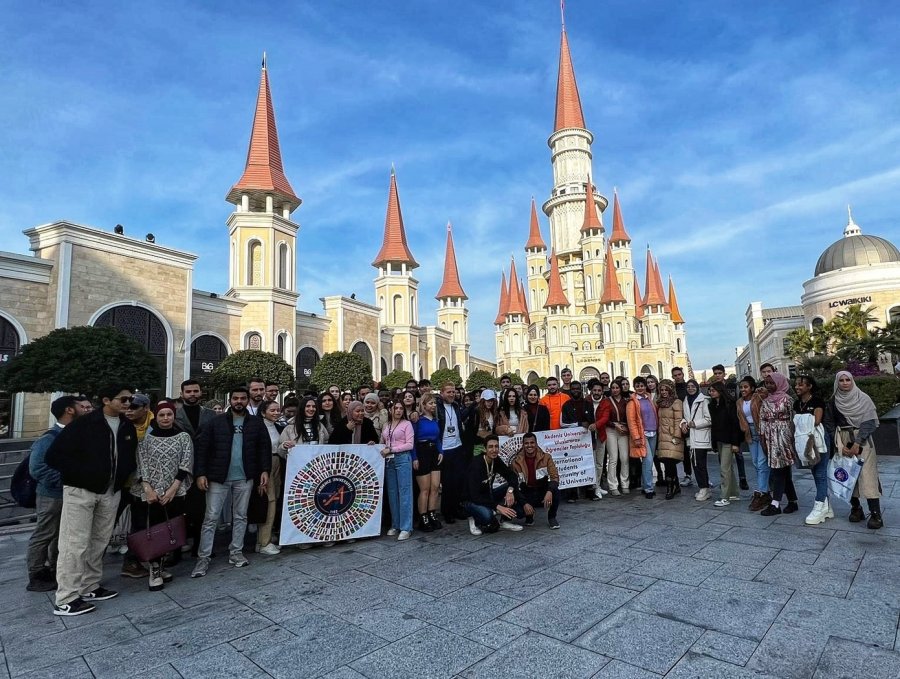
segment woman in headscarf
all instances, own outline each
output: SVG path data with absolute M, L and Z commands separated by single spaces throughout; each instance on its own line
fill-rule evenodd
M 527 387 L 525 391 L 525 404 L 524 409 L 527 419 L 528 432 L 536 432 L 549 430 L 550 426 L 550 414 L 548 409 L 542 404 L 540 404 L 540 391 L 537 385 L 532 384 Z
M 359 401 L 351 401 L 347 407 L 347 416 L 342 418 L 329 437 L 328 443 L 341 445 L 352 444 L 376 444 L 381 436 L 375 429 L 371 420 L 365 417 L 363 403 Z
M 858 388 L 852 375 L 846 371 L 839 371 L 835 377 L 834 394 L 827 407 L 824 422 L 826 431 L 834 435 L 836 450 L 845 456 L 858 456 L 864 463 L 851 500 L 850 522 L 860 522 L 866 518 L 858 499 L 860 495 L 866 498 L 870 513 L 867 525 L 871 530 L 884 527 L 880 508 L 881 486 L 877 466 L 877 458 L 872 435 L 879 424 L 877 411 L 872 399 Z
M 710 500 L 711 492 L 709 481 L 707 462 L 708 453 L 712 449 L 711 422 L 708 397 L 700 391 L 699 383 L 692 378 L 686 381 L 686 396 L 683 402 L 683 413 L 682 432 L 687 438 L 692 458 L 693 467 L 698 486 L 698 491 L 695 495 L 695 500 L 700 501 Z
M 683 403 L 676 398 L 675 383 L 667 378 L 659 382 L 657 391 L 658 395 L 656 404 L 658 409 L 658 441 L 657 454 L 664 467 L 664 474 L 667 491 L 665 498 L 670 499 L 681 492 L 677 472 L 677 462 L 684 460 L 684 441 L 681 425 L 683 419 Z
M 765 377 L 764 384 L 767 394 L 760 407 L 760 442 L 767 457 L 770 470 L 770 486 L 772 493 L 771 504 L 760 512 L 765 516 L 796 512 L 798 508 L 797 496 L 791 476 L 792 467 L 795 457 L 794 445 L 793 404 L 788 392 L 789 386 L 788 380 L 781 373 L 773 372 Z M 781 500 L 785 493 L 788 501 L 786 506 L 782 511 Z

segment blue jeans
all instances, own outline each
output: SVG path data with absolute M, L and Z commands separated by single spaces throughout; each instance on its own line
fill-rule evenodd
M 247 511 L 251 493 L 253 489 L 254 480 L 241 480 L 237 481 L 227 481 L 223 484 L 213 482 L 209 482 L 206 498 L 206 511 L 202 526 L 198 557 L 203 558 L 209 558 L 212 551 L 217 524 L 227 496 L 230 490 L 232 502 L 232 538 L 229 547 L 229 554 L 234 555 L 242 552 L 247 524 Z
M 815 501 L 822 502 L 826 500 L 828 495 L 828 487 L 827 470 L 829 462 L 828 454 L 824 454 L 816 465 L 812 467 L 811 471 L 816 488 L 816 496 Z
M 766 453 L 763 451 L 755 424 L 749 423 L 751 435 L 751 442 L 747 444 L 757 476 L 757 488 L 760 493 L 769 493 L 769 484 L 770 470 Z
M 412 531 L 413 490 L 412 485 L 412 464 L 409 452 L 395 454 L 393 459 L 386 459 L 385 473 L 387 492 L 392 518 L 392 528 L 401 531 Z
M 653 472 L 654 468 L 653 461 L 656 452 L 658 436 L 645 437 L 646 447 L 646 455 L 642 461 L 642 483 L 644 492 L 654 492 Z

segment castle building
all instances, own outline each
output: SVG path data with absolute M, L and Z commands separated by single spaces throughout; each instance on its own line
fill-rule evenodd
M 352 351 L 363 357 L 378 380 L 394 368 L 408 370 L 417 378 L 426 377 L 439 368 L 457 368 L 463 377 L 478 367 L 495 373 L 496 364 L 469 354 L 467 297 L 460 282 L 451 228 L 448 223 L 444 277 L 436 298 L 436 325 L 420 325 L 419 284 L 412 274 L 418 266 L 407 242 L 395 172 L 391 171 L 383 243 L 375 259 L 374 304 L 341 295 L 325 296 L 316 312 L 300 310 L 296 270 L 297 251 L 303 248 L 301 227 L 294 217 L 302 202 L 284 171 L 267 66 L 264 58 L 244 172 L 225 197 L 235 207 L 227 220 L 229 244 L 228 289 L 221 294 L 193 288 L 194 254 L 156 243 L 154 237 L 132 238 L 119 226 L 113 232 L 61 220 L 25 230 L 32 256 L 0 251 L 0 364 L 10 360 L 23 345 L 58 328 L 90 325 L 115 327 L 144 346 L 160 367 L 160 383 L 151 386 L 157 395 L 177 395 L 181 380 L 206 376 L 227 356 L 240 349 L 258 349 L 276 353 L 294 366 L 298 380 L 309 379 L 317 362 L 325 352 Z M 50 394 L 0 394 L 0 437 L 39 435 L 49 423 Z
M 565 27 L 561 36 L 554 130 L 549 139 L 553 184 L 550 196 L 541 208 L 550 221 L 550 250 L 543 238 L 535 202 L 532 197 L 529 232 L 525 247 L 525 279 L 520 279 L 514 259 L 501 275 L 500 306 L 494 323 L 498 372 L 514 372 L 530 384 L 539 376 L 557 375 L 568 366 L 579 380 L 587 380 L 603 372 L 630 377 L 640 374 L 666 376 L 676 364 L 690 370 L 684 321 L 678 306 L 674 284 L 670 277 L 666 296 L 659 267 L 648 246 L 645 259 L 644 296 L 640 292 L 631 239 L 626 230 L 618 193 L 613 194 L 613 231 L 608 235 L 602 218 L 609 202 L 592 184 L 593 137 L 585 122 Z

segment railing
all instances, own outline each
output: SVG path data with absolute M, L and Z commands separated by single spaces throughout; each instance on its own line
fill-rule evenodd
M 21 507 L 13 499 L 10 492 L 10 486 L 13 475 L 21 460 L 25 458 L 29 451 L 34 439 L 8 439 L 0 440 L 0 532 L 9 532 L 17 527 L 25 527 L 36 519 L 35 510 Z

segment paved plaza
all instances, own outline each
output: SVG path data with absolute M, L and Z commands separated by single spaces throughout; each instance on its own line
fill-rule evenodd
M 189 580 L 190 562 L 175 567 L 176 579 L 163 592 L 149 593 L 146 581 L 120 578 L 118 555 L 109 555 L 105 584 L 121 590 L 121 597 L 97 604 L 97 612 L 76 618 L 53 617 L 50 596 L 25 592 L 24 534 L 0 537 L 2 591 L 0 677 L 329 677 L 333 679 L 409 677 L 651 678 L 810 677 L 900 678 L 900 514 L 890 497 L 900 498 L 900 458 L 881 460 L 886 528 L 876 532 L 846 521 L 845 506 L 837 506 L 839 517 L 815 528 L 802 525 L 813 499 L 809 473 L 797 472 L 801 512 L 769 519 L 747 511 L 747 500 L 722 510 L 694 501 L 690 491 L 671 501 L 635 496 L 562 506 L 560 531 L 550 531 L 542 519 L 525 531 L 472 537 L 463 522 L 403 543 L 385 537 L 327 549 L 299 551 L 289 547 L 277 557 L 251 556 L 251 567 L 237 571 L 216 558 L 206 579 Z

